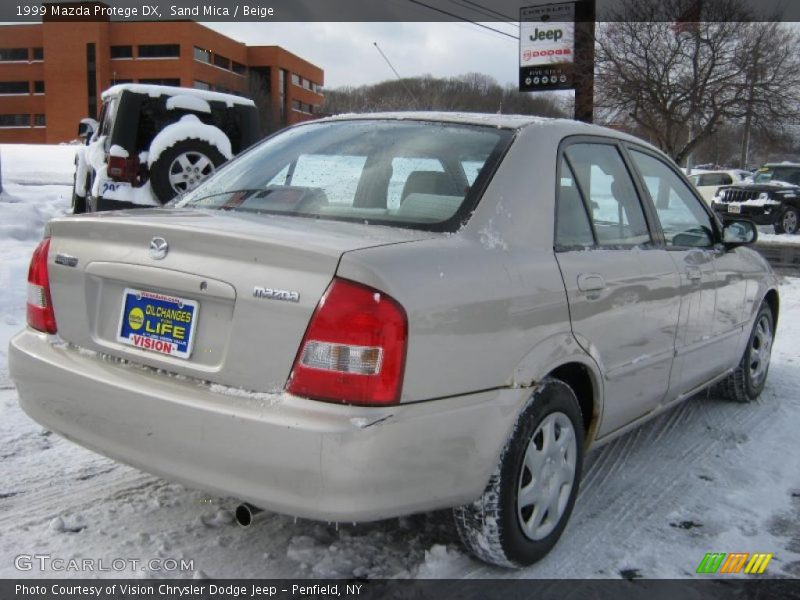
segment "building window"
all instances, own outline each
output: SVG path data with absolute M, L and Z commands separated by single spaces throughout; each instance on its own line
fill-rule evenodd
M 113 85 L 127 84 L 131 84 L 133 83 L 133 79 L 119 79 L 115 78 L 112 82 Z
M 301 85 L 301 80 L 300 76 L 292 72 L 291 76 L 291 80 L 292 84 L 299 86 Z
M 235 61 L 233 61 L 232 64 L 232 68 L 233 72 L 240 75 L 244 75 L 246 72 L 246 66 L 242 64 Z
M 26 81 L 14 81 L 12 82 L 0 82 L 0 95 L 29 94 L 29 83 Z
M 195 60 L 206 63 L 211 63 L 211 52 L 195 46 L 193 49 L 193 56 Z
M 40 61 L 44 59 L 43 47 L 35 47 L 32 49 L 33 59 L 35 61 Z
M 214 63 L 213 64 L 218 67 L 228 70 L 230 70 L 230 59 L 214 53 L 213 59 Z
M 210 90 L 211 85 L 203 81 L 198 80 L 194 80 L 193 85 L 194 89 L 205 90 Z
M 165 78 L 163 79 L 139 79 L 139 83 L 144 84 L 151 85 L 155 85 L 172 86 L 176 87 L 180 86 L 180 78 Z
M 300 101 L 296 100 L 292 100 L 291 102 L 291 106 L 293 110 L 297 111 L 301 111 L 301 105 Z
M 86 43 L 86 50 L 87 86 L 87 116 L 94 118 L 97 114 L 97 93 L 96 70 L 96 48 L 94 43 Z
M 34 81 L 34 93 L 37 94 L 44 94 L 45 92 L 45 85 L 44 81 Z
M 133 51 L 132 46 L 128 45 L 114 45 L 110 47 L 110 55 L 112 59 L 128 59 L 133 58 Z
M 302 87 L 306 89 L 311 90 L 312 89 L 312 85 L 310 81 L 306 79 L 302 79 Z
M 28 48 L 0 48 L 0 61 L 5 62 L 28 61 Z
M 180 44 L 157 44 L 153 45 L 138 45 L 138 58 L 176 58 L 180 56 Z
M 30 114 L 0 114 L 0 127 L 26 127 L 30 126 Z
M 34 127 L 45 127 L 46 125 L 46 118 L 44 114 L 35 114 L 34 117 Z

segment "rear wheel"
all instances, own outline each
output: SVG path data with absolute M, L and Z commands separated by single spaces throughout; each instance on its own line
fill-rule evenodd
M 548 378 L 544 380 L 518 421 L 515 431 L 505 448 L 498 464 L 482 496 L 474 502 L 454 509 L 455 522 L 463 544 L 481 560 L 500 566 L 515 567 L 527 566 L 543 558 L 558 541 L 570 516 L 577 494 L 582 467 L 584 434 L 580 410 L 574 391 L 562 381 Z
M 159 201 L 163 204 L 180 194 L 190 191 L 215 172 L 216 168 L 226 160 L 217 148 L 206 142 L 195 139 L 188 139 L 179 142 L 164 151 L 152 165 L 150 171 L 152 189 Z
M 774 318 L 770 307 L 765 303 L 761 307 L 757 316 L 743 356 L 739 364 L 732 374 L 718 384 L 714 391 L 723 397 L 737 402 L 750 402 L 758 398 L 765 385 L 769 367 L 774 336 Z
M 796 234 L 800 228 L 800 214 L 797 208 L 791 206 L 787 206 L 774 226 L 776 233 Z

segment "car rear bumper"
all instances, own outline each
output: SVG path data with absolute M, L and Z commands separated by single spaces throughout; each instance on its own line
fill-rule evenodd
M 44 426 L 88 448 L 141 469 L 198 488 L 245 500 L 263 508 L 302 517 L 330 521 L 366 521 L 458 505 L 472 500 L 481 494 L 515 421 L 518 409 L 527 395 L 525 390 L 502 390 L 384 408 L 369 408 L 323 403 L 288 395 L 249 395 L 127 364 L 67 345 L 54 343 L 48 336 L 27 329 L 12 339 L 9 348 L 9 365 L 24 412 Z

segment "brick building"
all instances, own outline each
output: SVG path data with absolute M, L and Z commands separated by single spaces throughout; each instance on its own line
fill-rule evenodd
M 55 143 L 75 139 L 79 119 L 99 114 L 100 92 L 116 83 L 154 83 L 223 91 L 251 96 L 261 108 L 262 127 L 270 130 L 312 118 L 324 100 L 320 90 L 324 82 L 323 70 L 278 46 L 247 46 L 194 22 L 62 22 L 45 20 L 42 24 L 0 26 L 0 143 Z

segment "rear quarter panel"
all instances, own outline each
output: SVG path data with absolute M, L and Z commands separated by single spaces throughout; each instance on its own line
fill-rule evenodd
M 553 252 L 554 194 L 558 142 L 565 134 L 586 133 L 583 125 L 564 121 L 564 127 L 534 124 L 520 131 L 485 192 L 471 219 L 455 234 L 434 239 L 344 253 L 337 275 L 364 283 L 391 295 L 405 307 L 409 321 L 409 339 L 402 402 L 438 398 L 507 386 L 527 386 L 544 376 L 548 370 L 571 360 L 590 361 L 572 338 L 564 284 Z

